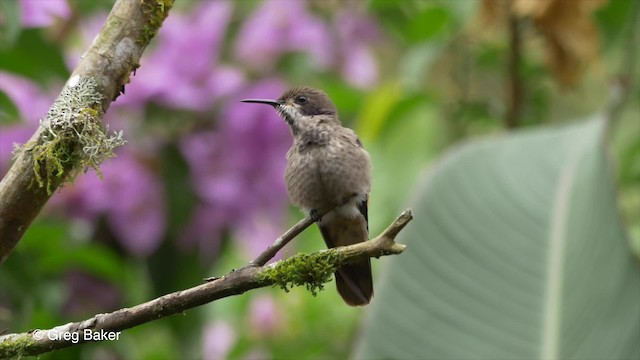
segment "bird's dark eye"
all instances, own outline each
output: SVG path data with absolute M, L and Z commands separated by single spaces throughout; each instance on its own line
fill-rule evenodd
M 306 102 L 307 101 L 307 97 L 303 96 L 298 96 L 297 98 L 296 96 L 295 102 L 299 104 L 302 104 Z

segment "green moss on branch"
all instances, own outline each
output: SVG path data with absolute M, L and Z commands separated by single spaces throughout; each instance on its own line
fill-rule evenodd
M 169 11 L 173 5 L 174 0 L 141 0 L 144 14 L 147 18 L 147 21 L 143 31 L 141 37 L 136 40 L 139 45 L 147 45 L 150 41 L 157 33 L 164 20 L 167 16 Z
M 273 267 L 268 267 L 261 275 L 265 281 L 273 282 L 274 286 L 278 286 L 287 292 L 294 286 L 303 286 L 315 296 L 320 291 L 324 289 L 324 284 L 330 281 L 333 274 L 336 270 L 336 264 L 340 264 L 343 260 L 343 256 L 335 250 L 331 249 L 311 254 L 299 254 L 278 262 Z
M 4 359 L 7 358 L 15 358 L 20 359 L 21 355 L 27 353 L 26 349 L 27 350 L 34 346 L 36 342 L 32 337 L 18 337 L 14 340 L 10 341 L 6 341 L 0 342 L 0 358 Z

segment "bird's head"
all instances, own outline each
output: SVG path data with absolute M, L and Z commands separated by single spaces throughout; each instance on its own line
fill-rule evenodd
M 273 106 L 279 114 L 289 125 L 294 133 L 301 129 L 313 127 L 323 123 L 335 123 L 340 124 L 337 115 L 337 111 L 335 106 L 329 97 L 323 91 L 309 87 L 298 87 L 287 90 L 278 100 L 260 99 L 248 99 L 242 100 L 242 102 L 267 104 Z

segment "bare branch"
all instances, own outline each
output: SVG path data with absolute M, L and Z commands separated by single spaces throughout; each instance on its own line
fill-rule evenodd
M 276 255 L 279 250 L 280 250 L 294 238 L 308 227 L 334 209 L 320 209 L 314 214 L 306 217 L 302 219 L 296 224 L 275 240 L 275 242 L 264 251 L 255 259 L 246 266 L 263 266 Z M 343 204 L 336 206 L 337 208 L 348 203 L 353 198 L 346 199 Z M 207 281 L 215 280 L 215 277 L 213 277 L 204 279 Z
M 54 328 L 0 336 L 0 358 L 35 355 L 84 343 L 105 340 L 96 338 L 105 333 L 114 333 L 181 312 L 223 298 L 244 293 L 249 290 L 267 286 L 276 285 L 288 290 L 291 286 L 304 285 L 313 293 L 322 288 L 322 284 L 328 281 L 337 267 L 356 261 L 364 257 L 376 257 L 402 253 L 407 246 L 395 243 L 395 237 L 412 219 L 411 210 L 406 210 L 386 229 L 377 237 L 369 241 L 353 245 L 329 249 L 310 254 L 301 254 L 264 266 L 246 267 L 209 282 L 184 290 L 168 294 L 136 306 L 98 315 L 84 321 L 65 324 Z M 68 338 L 62 340 L 59 334 L 70 334 Z M 292 228 L 287 233 L 300 226 L 300 222 Z
M 5 260 L 52 194 L 60 185 L 88 167 L 92 167 L 97 170 L 102 160 L 112 155 L 112 148 L 122 143 L 120 136 L 108 136 L 101 121 L 111 102 L 123 91 L 131 72 L 138 68 L 142 53 L 161 25 L 173 3 L 173 0 L 118 0 L 93 44 L 82 57 L 58 98 L 28 143 L 23 146 L 10 170 L 0 183 L 0 264 Z
M 307 216 L 301 220 L 288 230 L 281 236 L 276 239 L 274 243 L 270 246 L 255 259 L 248 266 L 263 266 L 276 255 L 279 250 L 281 249 L 294 238 L 308 227 L 314 223 L 315 221 L 311 216 Z M 320 217 L 324 216 L 324 214 L 320 214 Z

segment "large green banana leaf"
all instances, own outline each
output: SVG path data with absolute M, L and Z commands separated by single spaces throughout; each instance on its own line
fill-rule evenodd
M 603 149 L 604 120 L 596 118 L 568 126 L 525 131 L 469 144 L 452 151 L 420 182 L 412 204 L 415 218 L 397 240 L 409 246 L 403 254 L 388 260 L 356 346 L 355 358 L 368 359 L 640 359 L 640 271 L 630 254 L 626 235 L 616 208 L 614 187 L 606 154 Z

